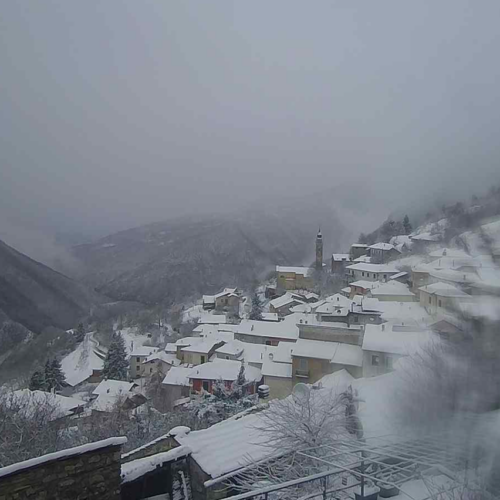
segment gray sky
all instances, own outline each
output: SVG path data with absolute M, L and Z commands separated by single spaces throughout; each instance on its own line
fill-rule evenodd
M 2 0 L 0 22 L 0 227 L 104 233 L 193 211 L 208 211 L 316 191 L 352 181 L 366 183 L 380 196 L 398 192 L 414 198 L 423 186 L 435 192 L 462 192 L 490 185 L 492 175 L 498 175 L 500 50 L 499 0 L 456 0 L 304 1 L 284 0 L 241 2 L 215 1 L 22 1 Z

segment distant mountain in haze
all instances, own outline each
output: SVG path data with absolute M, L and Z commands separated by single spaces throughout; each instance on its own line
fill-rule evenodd
M 22 325 L 35 333 L 39 333 L 48 326 L 52 326 L 64 329 L 68 329 L 75 326 L 79 319 L 88 315 L 92 306 L 102 301 L 101 297 L 86 286 L 80 284 L 68 277 L 24 255 L 0 240 L 0 317 L 4 322 L 7 318 Z
M 91 244 L 80 245 L 73 248 L 73 254 L 80 264 L 73 275 L 114 300 L 131 300 L 149 304 L 181 302 L 231 285 L 244 287 L 250 285 L 254 279 L 261 278 L 276 265 L 309 265 L 314 259 L 315 236 L 320 225 L 325 239 L 325 262 L 329 257 L 329 253 L 346 249 L 363 228 L 373 227 L 377 214 L 368 203 L 361 203 L 353 190 L 339 188 L 321 193 L 316 196 L 306 196 L 277 204 L 267 203 L 251 210 L 236 212 L 229 206 L 226 214 L 186 217 L 150 224 L 110 235 Z

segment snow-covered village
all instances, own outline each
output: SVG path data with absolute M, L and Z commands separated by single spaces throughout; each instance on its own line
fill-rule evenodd
M 500 175 L 497 134 L 500 124 L 498 0 L 471 0 L 349 2 L 338 0 L 252 2 L 129 0 L 90 1 L 5 1 L 0 25 L 0 500 L 500 500 Z
M 121 316 L 107 330 L 87 328 L 82 322 L 65 334 L 75 337 L 75 349 L 61 359 L 48 359 L 43 368 L 32 373 L 26 387 L 3 393 L 2 410 L 17 416 L 10 422 L 3 422 L 0 480 L 0 492 L 23 492 L 26 480 L 44 470 L 43 486 L 52 478 L 60 484 L 101 492 L 101 498 L 113 498 L 114 493 L 124 499 L 327 498 L 406 496 L 420 500 L 466 487 L 462 478 L 479 467 L 485 473 L 496 468 L 496 441 L 484 440 L 484 429 L 499 426 L 497 374 L 486 387 L 483 380 L 497 372 L 498 354 L 489 347 L 495 343 L 500 317 L 499 218 L 444 242 L 454 216 L 412 229 L 409 219 L 380 226 L 404 232 L 372 243 L 354 243 L 343 253 L 324 255 L 323 228 L 311 243 L 315 258 L 308 266 L 277 266 L 251 289 L 239 289 L 230 283 L 216 294 L 204 294 L 192 304 L 177 305 L 176 324 L 169 324 L 159 315 L 156 325 L 126 326 Z M 72 472 L 86 469 L 86 459 L 105 462 L 106 473 L 93 469 L 88 479 L 72 478 Z M 27 428 L 13 428 L 24 420 Z M 31 485 L 26 491 L 42 491 Z M 54 452 L 39 456 L 46 448 Z

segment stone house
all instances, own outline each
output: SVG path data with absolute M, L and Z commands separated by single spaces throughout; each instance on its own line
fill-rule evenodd
M 225 312 L 234 314 L 238 314 L 241 300 L 241 297 L 237 288 L 225 288 L 224 290 L 215 295 L 203 295 L 203 308 L 206 310 L 214 310 L 221 312 Z
M 144 376 L 143 367 L 144 367 L 143 362 L 150 356 L 154 353 L 156 353 L 159 349 L 155 347 L 147 346 L 135 346 L 132 351 L 129 358 L 129 378 L 134 379 Z
M 391 244 L 387 243 L 377 243 L 368 247 L 368 254 L 370 257 L 370 263 L 375 264 L 384 264 L 390 261 L 399 257 L 401 252 L 397 249 Z
M 352 244 L 350 250 L 349 254 L 350 256 L 350 260 L 353 261 L 358 258 L 367 254 L 368 252 L 368 246 L 369 245 L 356 243 L 357 244 Z
M 170 369 L 162 382 L 161 390 L 162 398 L 166 411 L 171 411 L 175 406 L 176 401 L 177 401 L 190 396 L 190 384 L 189 375 L 191 372 L 193 367 L 189 365 L 181 365 Z
M 348 283 L 361 280 L 372 281 L 386 281 L 395 274 L 399 273 L 399 270 L 388 264 L 357 263 L 346 267 L 346 271 Z
M 224 341 L 214 338 L 207 337 L 209 338 L 202 338 L 197 342 L 181 349 L 183 362 L 187 364 L 200 365 L 208 362 L 214 355 L 217 349 L 225 344 Z
M 351 300 L 357 295 L 364 296 L 369 294 L 370 290 L 379 286 L 379 282 L 369 281 L 364 280 L 361 280 L 350 283 L 349 287 L 350 287 L 348 296 Z
M 277 290 L 312 290 L 314 287 L 314 281 L 312 275 L 312 269 L 307 267 L 298 267 L 276 266 Z
M 269 309 L 271 313 L 276 313 L 279 317 L 283 317 L 288 315 L 292 313 L 291 309 L 296 306 L 305 302 L 299 295 L 288 292 L 283 295 L 270 301 L 269 305 Z
M 172 366 L 178 366 L 180 362 L 175 354 L 167 353 L 164 351 L 157 351 L 146 358 L 143 362 L 142 373 L 144 377 L 151 377 L 155 373 L 159 373 L 165 375 L 169 371 Z
M 414 293 L 410 291 L 409 287 L 402 283 L 391 280 L 386 283 L 380 283 L 379 286 L 372 288 L 369 293 L 370 296 L 381 301 L 412 302 L 416 300 L 416 297 Z
M 349 372 L 353 377 L 358 378 L 362 376 L 362 348 L 358 345 L 336 342 L 317 340 L 312 340 L 299 338 L 292 352 L 292 375 L 293 385 L 299 382 L 310 384 L 317 382 L 326 375 L 330 374 L 343 369 Z
M 269 399 L 283 399 L 291 394 L 293 386 L 291 355 L 290 358 L 290 362 L 279 362 L 275 360 L 273 355 L 271 353 L 263 363 L 262 368 L 263 383 L 269 387 Z
M 216 358 L 214 361 L 197 366 L 192 369 L 189 375 L 190 384 L 193 392 L 197 393 L 206 392 L 212 393 L 214 389 L 215 384 L 222 381 L 229 390 L 236 381 L 240 372 L 241 366 L 245 367 L 245 376 L 247 383 L 245 387 L 248 394 L 254 394 L 262 378 L 261 370 L 239 361 L 235 361 Z
M 471 296 L 467 294 L 453 285 L 440 282 L 438 282 L 419 288 L 420 296 L 420 305 L 426 309 L 430 315 L 443 314 L 448 313 L 456 309 L 459 303 L 473 300 Z
M 386 323 L 379 325 L 366 325 L 362 346 L 363 356 L 363 377 L 369 377 L 378 376 L 393 371 L 395 363 L 399 358 L 413 354 L 431 338 L 431 334 L 421 330 L 419 326 L 415 324 L 397 324 Z
M 332 254 L 331 261 L 331 274 L 339 274 L 343 276 L 345 271 L 345 267 L 350 264 L 351 260 L 350 258 L 350 254 Z

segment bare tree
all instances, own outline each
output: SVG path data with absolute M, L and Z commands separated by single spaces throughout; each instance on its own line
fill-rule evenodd
M 0 467 L 59 450 L 72 445 L 67 436 L 62 431 L 65 426 L 59 406 L 55 402 L 53 395 L 48 393 L 45 398 L 34 398 L 28 394 L 22 395 L 12 392 L 5 392 L 0 395 Z
M 332 452 L 328 445 L 338 445 L 339 441 L 356 438 L 349 432 L 345 409 L 351 405 L 344 392 L 340 394 L 333 389 L 306 390 L 282 400 L 271 401 L 269 409 L 261 412 L 257 430 L 265 436 L 263 445 L 269 449 L 269 458 L 259 463 L 250 462 L 229 487 L 242 491 L 250 491 L 264 484 L 268 485 L 277 484 L 311 475 L 332 467 L 321 460 Z M 320 483 L 302 487 L 297 496 L 303 495 L 307 488 L 316 489 L 320 487 Z M 286 498 L 295 498 L 294 493 L 287 490 Z

